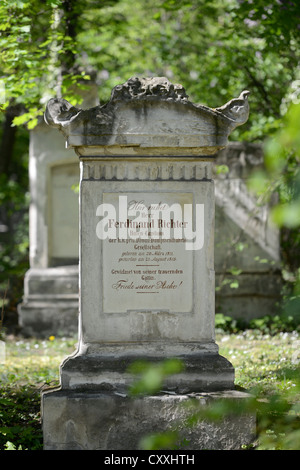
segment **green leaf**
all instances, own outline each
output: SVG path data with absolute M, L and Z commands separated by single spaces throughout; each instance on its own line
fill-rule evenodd
M 239 286 L 239 284 L 237 280 L 234 280 L 234 281 L 230 283 L 230 288 L 232 288 L 237 289 Z
M 178 433 L 174 431 L 168 431 L 161 433 L 151 434 L 142 438 L 140 444 L 141 449 L 145 450 L 149 450 L 174 449 L 178 438 Z
M 272 221 L 280 227 L 284 226 L 289 228 L 293 228 L 300 227 L 300 201 L 296 201 L 289 204 L 285 204 L 279 205 L 273 208 L 271 213 Z
M 5 445 L 5 450 L 17 450 L 15 445 L 12 442 L 8 441 L 7 441 Z
M 233 275 L 237 276 L 241 274 L 242 273 L 242 269 L 240 269 L 234 266 L 232 266 L 229 270 L 229 272 Z
M 216 165 L 216 173 L 219 174 L 227 174 L 229 172 L 229 168 L 228 165 Z
M 29 25 L 24 25 L 26 26 L 22 26 L 18 28 L 20 32 L 30 32 L 31 26 Z
M 38 120 L 37 118 L 33 118 L 35 119 L 30 120 L 27 125 L 27 128 L 30 130 L 34 129 L 34 127 L 38 124 Z
M 29 114 L 27 113 L 25 113 L 21 115 L 14 118 L 13 120 L 13 124 L 14 126 L 18 126 L 23 124 L 27 122 L 29 117 Z
M 152 394 L 158 392 L 163 385 L 164 379 L 170 375 L 176 374 L 183 370 L 183 362 L 177 359 L 167 359 L 158 363 L 153 363 L 146 361 L 136 361 L 129 367 L 128 371 L 133 374 L 139 375 L 139 379 L 132 384 L 130 391 L 132 395 L 143 395 Z

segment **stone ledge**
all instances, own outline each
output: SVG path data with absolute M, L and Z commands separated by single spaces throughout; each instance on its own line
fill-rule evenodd
M 21 304 L 18 305 L 19 325 L 22 329 L 22 334 L 26 336 L 32 336 L 42 338 L 46 338 L 51 335 L 58 336 L 72 336 L 78 332 L 78 299 L 69 298 L 65 299 L 56 299 L 54 295 L 52 299 L 48 299 L 27 300 Z
M 136 378 L 129 371 L 129 367 L 137 361 L 146 361 L 154 364 L 169 358 L 175 358 L 182 361 L 183 369 L 180 373 L 169 376 L 165 381 L 165 390 L 181 393 L 189 393 L 199 391 L 221 391 L 234 387 L 234 368 L 228 360 L 215 352 L 205 352 L 200 343 L 198 351 L 194 343 L 187 343 L 182 347 L 178 346 L 178 351 L 166 344 L 164 350 L 156 350 L 155 342 L 152 343 L 144 343 L 142 348 L 138 345 L 109 346 L 104 347 L 95 354 L 75 354 L 64 361 L 61 367 L 61 384 L 64 389 L 82 390 L 113 391 L 124 393 Z M 172 348 L 173 354 L 169 353 Z

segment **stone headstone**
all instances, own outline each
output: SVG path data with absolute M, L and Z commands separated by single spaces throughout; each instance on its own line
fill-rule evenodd
M 167 378 L 163 386 L 169 405 L 174 409 L 192 393 L 216 393 L 234 389 L 234 368 L 228 360 L 219 355 L 214 336 L 215 292 L 214 267 L 214 185 L 212 174 L 215 153 L 226 146 L 230 131 L 247 121 L 249 111 L 247 91 L 220 108 L 214 109 L 190 103 L 183 87 L 160 77 L 146 79 L 134 78 L 113 89 L 111 99 L 107 104 L 87 110 L 75 108 L 62 98 L 49 101 L 45 114 L 45 121 L 63 132 L 68 148 L 74 148 L 80 159 L 80 301 L 79 340 L 77 352 L 62 363 L 60 375 L 61 389 L 43 395 L 44 440 L 46 449 L 82 448 L 87 449 L 136 449 L 138 424 L 147 415 L 150 420 L 148 400 L 128 398 L 128 388 L 134 380 L 127 367 L 140 359 L 156 362 L 171 358 L 180 359 L 184 365 L 183 371 Z M 167 403 L 164 395 L 152 399 L 159 414 Z M 110 423 L 129 419 L 131 429 L 115 425 L 113 432 Z M 171 423 L 169 413 L 161 421 L 162 427 Z M 156 419 L 149 424 L 149 430 L 160 425 Z M 248 428 L 243 438 L 249 439 Z

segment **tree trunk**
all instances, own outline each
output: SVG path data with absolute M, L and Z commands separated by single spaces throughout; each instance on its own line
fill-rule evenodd
M 10 174 L 12 158 L 14 146 L 15 141 L 17 132 L 17 126 L 12 127 L 13 119 L 21 113 L 21 105 L 12 105 L 7 108 L 5 115 L 5 118 L 3 124 L 2 134 L 2 138 L 0 146 L 0 173 Z

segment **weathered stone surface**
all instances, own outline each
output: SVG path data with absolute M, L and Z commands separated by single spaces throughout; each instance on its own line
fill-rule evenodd
M 142 358 L 154 364 L 173 357 L 182 361 L 184 368 L 182 372 L 169 377 L 165 380 L 164 389 L 178 393 L 187 393 L 201 391 L 218 391 L 232 389 L 234 385 L 234 368 L 228 360 L 218 354 L 218 349 L 214 343 L 166 343 L 156 341 L 151 343 L 131 343 L 133 345 L 105 343 L 101 345 L 86 345 L 82 352 L 65 360 L 61 368 L 61 384 L 63 389 L 112 391 L 125 393 L 135 379 L 129 371 L 130 366 Z
M 84 255 L 81 260 L 81 302 L 83 341 L 87 343 L 114 341 L 155 341 L 159 340 L 174 341 L 209 341 L 213 338 L 214 326 L 213 316 L 214 304 L 213 233 L 214 210 L 213 205 L 214 195 L 212 182 L 200 182 L 143 181 L 103 181 L 83 179 L 81 183 L 81 198 L 82 219 L 81 250 Z M 129 200 L 133 191 L 138 199 L 150 200 L 153 193 L 153 201 L 164 201 L 169 195 L 172 201 L 178 201 L 187 190 L 194 203 L 204 204 L 204 221 L 198 222 L 204 231 L 205 244 L 202 249 L 187 251 L 184 242 L 174 243 L 151 238 L 138 240 L 128 237 L 126 244 L 121 240 L 99 239 L 96 234 L 97 223 L 100 219 L 96 214 L 99 203 L 106 201 L 105 195 L 109 194 L 110 198 L 107 202 L 122 195 L 128 195 Z M 170 288 L 148 289 L 156 292 L 147 294 L 139 294 L 145 290 L 143 286 L 165 282 L 170 286 L 173 279 L 174 285 Z M 153 282 L 145 281 L 141 278 L 150 270 L 155 270 Z M 169 275 L 159 273 L 166 271 L 174 271 L 181 266 L 182 273 Z M 126 257 L 122 262 L 122 252 L 137 253 L 134 257 Z M 130 289 L 116 287 L 119 281 L 129 285 Z M 129 275 L 119 273 L 123 269 L 133 272 Z M 107 271 L 115 273 L 108 278 Z M 106 166 L 110 167 L 110 162 L 102 162 Z M 132 162 L 127 162 L 129 168 Z M 85 229 L 90 226 L 90 230 Z
M 78 332 L 78 305 L 79 301 L 78 284 L 78 266 L 64 266 L 66 267 L 46 268 L 45 269 L 33 268 L 29 269 L 26 273 L 24 281 L 24 296 L 23 301 L 19 306 L 19 324 L 22 329 L 22 334 L 29 336 L 41 337 L 73 335 Z
M 69 147 L 85 147 L 76 150 L 93 156 L 94 149 L 86 147 L 118 147 L 114 151 L 115 156 L 121 147 L 136 147 L 146 150 L 144 156 L 151 154 L 155 149 L 180 148 L 182 153 L 186 147 L 198 155 L 211 155 L 217 150 L 226 146 L 228 136 L 233 129 L 247 121 L 249 112 L 248 97 L 249 91 L 242 92 L 239 98 L 230 101 L 220 108 L 212 109 L 203 105 L 195 105 L 189 101 L 184 89 L 181 85 L 173 85 L 168 79 L 163 77 L 143 78 L 133 77 L 124 84 L 116 86 L 112 92 L 110 101 L 104 105 L 86 110 L 73 107 L 65 99 L 53 99 L 48 103 L 44 118 L 48 124 L 59 128 L 66 137 L 66 142 Z
M 50 450 L 139 450 L 142 438 L 157 432 L 178 431 L 178 441 L 175 448 L 182 451 L 195 450 L 239 450 L 245 445 L 249 445 L 255 440 L 255 416 L 251 414 L 234 414 L 216 422 L 202 421 L 191 427 L 185 423 L 188 416 L 218 399 L 231 401 L 234 408 L 239 402 L 249 398 L 247 394 L 235 391 L 186 395 L 172 395 L 168 394 L 139 398 L 132 398 L 111 393 L 87 392 L 83 393 L 59 390 L 55 392 L 43 393 L 44 449 Z M 194 404 L 192 411 L 187 406 L 192 399 Z

